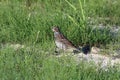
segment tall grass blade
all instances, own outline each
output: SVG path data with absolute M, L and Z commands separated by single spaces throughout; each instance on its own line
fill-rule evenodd
M 68 18 L 76 25 L 78 26 L 77 22 L 75 20 L 75 18 L 74 20 L 72 16 L 71 18 L 71 16 L 67 14 Z
M 65 0 L 74 10 L 75 11 L 76 11 L 76 7 L 73 5 L 67 0 Z
M 85 16 L 83 6 L 81 0 L 79 0 L 80 7 L 82 14 L 82 18 L 84 22 L 85 20 Z M 84 1 L 84 3 L 85 3 L 85 2 Z

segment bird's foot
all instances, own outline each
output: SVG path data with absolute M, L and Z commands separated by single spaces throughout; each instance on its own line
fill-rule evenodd
M 59 51 L 55 51 L 55 55 L 59 55 L 60 54 Z

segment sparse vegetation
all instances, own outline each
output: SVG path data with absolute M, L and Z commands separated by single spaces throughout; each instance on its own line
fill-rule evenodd
M 82 62 L 82 61 L 78 64 L 77 65 L 72 57 L 66 57 L 56 58 L 56 57 L 52 55 L 54 53 L 53 34 L 51 30 L 52 26 L 56 25 L 60 26 L 61 31 L 75 44 L 78 45 L 82 45 L 86 44 L 95 45 L 97 44 L 114 46 L 110 44 L 119 43 L 120 38 L 119 40 L 118 36 L 117 38 L 113 38 L 108 27 L 110 27 L 114 25 L 116 26 L 120 26 L 120 11 L 119 9 L 120 5 L 120 0 L 0 0 L 0 44 L 13 43 L 17 43 L 32 46 L 31 50 L 21 49 L 15 50 L 9 47 L 3 48 L 2 49 L 0 45 L 0 79 L 3 80 L 119 80 L 120 78 L 120 71 L 118 67 L 112 68 L 106 71 L 102 70 L 96 70 L 96 69 L 95 65 L 91 66 Z M 105 25 L 105 28 L 101 30 L 93 28 L 95 26 L 99 26 L 97 25 L 101 24 Z M 118 45 L 117 46 L 118 49 L 120 46 Z M 116 47 L 114 47 L 110 49 L 114 49 Z M 40 51 L 41 49 L 45 52 Z

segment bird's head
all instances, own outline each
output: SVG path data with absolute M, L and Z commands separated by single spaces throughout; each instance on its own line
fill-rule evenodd
M 58 26 L 54 26 L 52 29 L 53 32 L 60 32 L 59 27 Z

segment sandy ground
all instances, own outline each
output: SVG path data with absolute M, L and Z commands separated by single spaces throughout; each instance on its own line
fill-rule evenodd
M 120 64 L 120 58 L 116 58 L 109 56 L 107 56 L 99 54 L 100 50 L 101 49 L 93 47 L 90 53 L 91 54 L 84 55 L 86 54 L 81 53 L 77 54 L 73 55 L 75 54 L 70 55 L 76 60 L 77 64 L 78 63 L 82 60 L 83 60 L 89 63 L 92 62 L 96 65 L 104 69 L 105 69 L 109 66 L 113 66 L 117 64 Z M 0 49 L 7 47 L 13 48 L 13 49 L 17 50 L 22 48 L 29 49 L 30 51 L 30 47 L 25 47 L 24 45 L 18 44 L 3 44 L 5 45 L 1 44 L 1 48 Z M 66 54 L 67 55 L 59 54 L 61 55 L 57 55 L 57 57 L 66 56 L 68 55 Z

